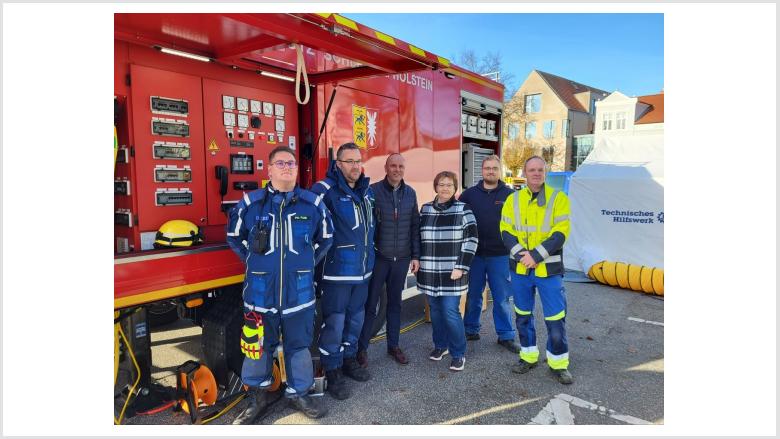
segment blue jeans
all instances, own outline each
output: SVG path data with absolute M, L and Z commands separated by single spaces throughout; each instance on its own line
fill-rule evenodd
M 365 307 L 365 317 L 358 345 L 358 351 L 366 351 L 371 337 L 370 333 L 376 318 L 376 307 L 386 283 L 387 304 L 386 313 L 386 323 L 387 345 L 388 350 L 399 346 L 401 305 L 402 293 L 410 263 L 410 258 L 405 258 L 394 261 L 377 256 L 369 286 L 368 297 Z
M 427 296 L 431 317 L 433 341 L 435 349 L 448 349 L 452 358 L 461 358 L 465 356 L 466 346 L 465 332 L 462 319 L 459 308 L 460 300 L 460 296 Z
M 521 347 L 520 358 L 530 363 L 537 363 L 539 354 L 536 337 L 533 314 L 536 290 L 538 290 L 542 305 L 548 336 L 546 347 L 547 364 L 553 369 L 567 369 L 569 364 L 569 352 L 565 326 L 566 309 L 567 305 L 562 275 L 555 275 L 543 278 L 537 277 L 532 269 L 529 274 L 523 276 L 512 272 L 512 287 L 514 295 L 516 322 Z
M 469 286 L 464 319 L 465 333 L 470 334 L 480 333 L 480 316 L 482 308 L 482 294 L 487 279 L 493 299 L 493 316 L 494 326 L 499 340 L 514 340 L 516 333 L 512 325 L 512 311 L 509 301 L 510 288 L 509 265 L 508 256 L 475 256 L 469 271 Z
M 343 365 L 344 358 L 352 358 L 356 357 L 358 340 L 363 324 L 368 287 L 368 280 L 359 284 L 349 284 L 323 283 L 323 290 L 321 300 L 321 305 L 323 316 L 323 327 L 320 333 L 319 346 L 321 363 L 326 371 L 337 369 Z
M 269 388 L 273 382 L 272 374 L 273 368 L 273 355 L 282 337 L 287 384 L 286 397 L 295 397 L 306 395 L 313 384 L 313 366 L 309 348 L 313 338 L 314 318 L 315 306 L 283 318 L 277 313 L 263 313 L 264 338 L 263 343 L 263 353 L 259 359 L 255 360 L 244 357 L 241 374 L 242 382 L 250 387 Z

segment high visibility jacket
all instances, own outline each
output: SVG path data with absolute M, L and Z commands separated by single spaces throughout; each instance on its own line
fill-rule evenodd
M 524 250 L 529 251 L 537 266 L 534 270 L 537 277 L 546 277 L 564 273 L 562 249 L 570 230 L 570 211 L 569 200 L 565 193 L 543 185 L 536 198 L 532 199 L 532 193 L 528 186 L 507 198 L 503 205 L 500 226 L 502 240 L 509 251 L 511 260 L 516 264 L 516 274 L 527 274 L 529 270 L 522 263 L 517 263 L 520 259 L 519 253 Z

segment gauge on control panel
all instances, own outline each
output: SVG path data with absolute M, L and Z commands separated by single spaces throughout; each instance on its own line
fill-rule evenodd
M 233 113 L 232 113 L 227 112 L 223 113 L 223 121 L 225 126 L 235 126 L 236 124 L 236 115 Z
M 249 116 L 245 114 L 239 114 L 238 117 L 238 127 L 241 128 L 248 128 L 249 124 Z
M 245 98 L 239 98 L 241 97 L 237 98 L 237 107 L 238 111 L 249 111 L 249 101 Z
M 222 95 L 222 104 L 224 109 L 229 110 L 234 110 L 235 108 L 235 98 L 231 96 Z
M 263 114 L 266 116 L 273 116 L 273 105 L 275 104 L 268 102 L 263 102 Z
M 253 113 L 260 113 L 262 110 L 262 103 L 261 101 L 251 100 L 250 103 L 250 111 Z
M 239 154 L 230 154 L 231 163 L 230 172 L 233 174 L 254 174 L 253 163 L 253 155 Z
M 284 117 L 285 113 L 285 110 L 284 105 L 280 104 L 275 104 L 275 115 L 277 116 Z
M 275 120 L 275 130 L 279 132 L 283 132 L 285 129 L 285 121 L 283 120 L 277 120 L 279 119 Z

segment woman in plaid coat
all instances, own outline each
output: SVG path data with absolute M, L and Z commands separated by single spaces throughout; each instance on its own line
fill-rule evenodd
M 440 361 L 448 352 L 452 357 L 450 370 L 457 371 L 464 370 L 466 343 L 463 321 L 459 310 L 460 296 L 466 294 L 468 289 L 468 270 L 477 248 L 478 236 L 475 218 L 468 205 L 455 199 L 458 185 L 457 176 L 451 172 L 445 171 L 438 173 L 434 180 L 434 188 L 437 194 L 434 201 L 424 204 L 420 214 L 421 251 L 420 268 L 417 277 L 417 288 L 427 295 L 433 329 L 434 348 L 429 357 L 432 361 Z

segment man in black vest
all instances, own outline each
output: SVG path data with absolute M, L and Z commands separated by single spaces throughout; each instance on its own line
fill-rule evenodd
M 367 350 L 376 315 L 377 304 L 386 285 L 387 303 L 386 317 L 387 351 L 399 364 L 408 364 L 409 360 L 399 347 L 401 296 L 409 268 L 415 274 L 419 268 L 420 241 L 419 232 L 419 212 L 415 190 L 404 183 L 405 158 L 400 154 L 395 152 L 387 158 L 385 166 L 386 176 L 383 180 L 371 185 L 376 201 L 375 207 L 377 222 L 375 237 L 376 260 L 372 277 L 370 282 L 364 322 L 358 344 L 357 360 L 363 367 L 367 367 Z

